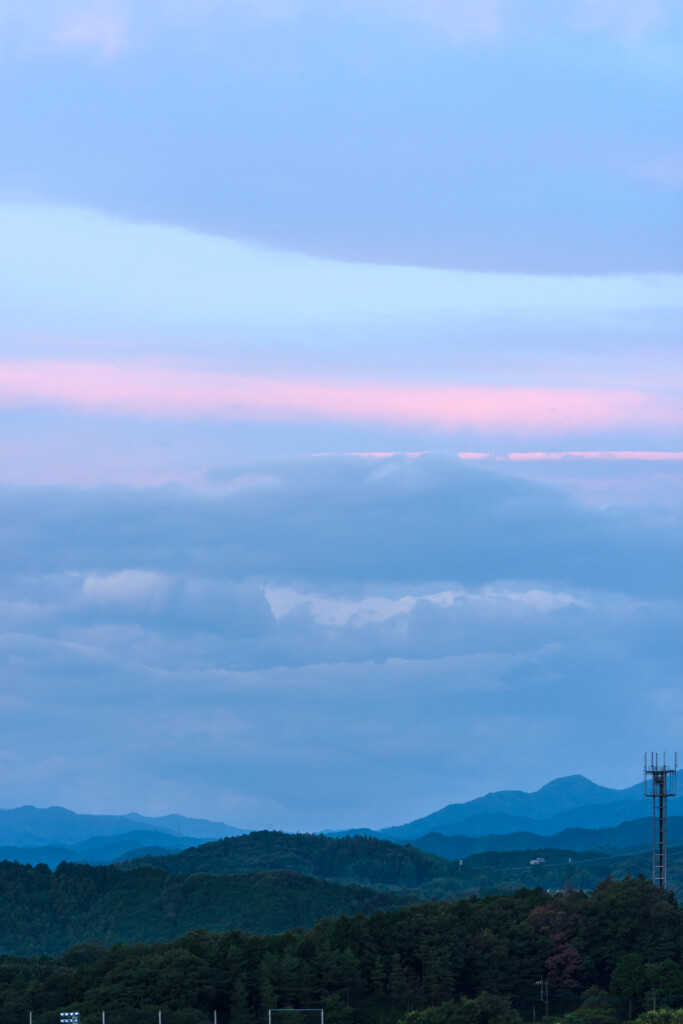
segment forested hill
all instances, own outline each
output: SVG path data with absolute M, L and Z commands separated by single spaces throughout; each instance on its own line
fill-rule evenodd
M 96 942 L 106 944 L 169 940 L 199 927 L 214 930 L 240 929 L 255 933 L 274 933 L 293 928 L 306 928 L 325 917 L 401 906 L 416 899 L 409 894 L 386 894 L 354 885 L 341 885 L 287 872 L 275 872 L 228 876 L 178 876 L 150 867 L 125 872 L 115 868 L 63 863 L 53 872 L 44 865 L 34 867 L 7 862 L 0 862 L 0 954 L 37 955 L 60 952 L 77 943 Z
M 142 865 L 161 868 L 173 874 L 238 874 L 261 870 L 288 870 L 330 881 L 360 884 L 380 889 L 407 890 L 424 899 L 439 899 L 477 894 L 510 892 L 523 886 L 551 889 L 570 887 L 591 889 L 609 875 L 616 877 L 651 873 L 651 848 L 629 851 L 607 848 L 595 851 L 538 847 L 506 852 L 493 851 L 464 858 L 462 865 L 411 847 L 363 836 L 334 838 L 318 835 L 260 832 L 201 845 L 176 854 L 136 858 L 121 866 L 131 868 Z M 683 848 L 671 847 L 669 851 L 669 878 L 672 889 L 683 884 Z M 437 837 L 446 843 L 449 837 Z
M 233 874 L 274 870 L 288 870 L 322 879 L 364 885 L 415 888 L 438 879 L 454 878 L 459 868 L 450 861 L 412 847 L 364 836 L 333 838 L 318 834 L 290 834 L 274 831 L 261 831 L 202 844 L 177 854 L 135 859 L 130 864 L 156 866 L 175 874 Z
M 272 1007 L 325 1007 L 325 1018 L 337 1024 L 517 1024 L 544 1016 L 537 980 L 547 979 L 552 1022 L 566 1011 L 580 1011 L 565 1020 L 609 1024 L 635 1016 L 651 1003 L 655 991 L 660 1005 L 679 1005 L 683 995 L 683 913 L 670 893 L 658 890 L 642 879 L 603 882 L 591 896 L 580 893 L 551 897 L 540 888 L 480 899 L 426 903 L 396 911 L 322 921 L 312 929 L 273 936 L 195 932 L 167 945 L 104 948 L 77 946 L 58 959 L 0 959 L 0 1024 L 18 1024 L 32 1011 L 34 1024 L 54 1024 L 59 1010 L 79 1010 L 84 1021 L 98 1021 L 103 1010 L 114 1024 L 151 1024 L 161 1009 L 164 1024 L 206 1024 L 216 1010 L 219 1024 L 264 1024 Z M 281 1015 L 285 1024 L 300 1023 L 300 1017 Z

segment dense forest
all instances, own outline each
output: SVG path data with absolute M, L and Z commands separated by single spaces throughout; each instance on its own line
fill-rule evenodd
M 230 874 L 259 871 L 288 870 L 322 879 L 389 889 L 407 888 L 422 898 L 445 898 L 456 895 L 511 892 L 520 887 L 569 888 L 591 889 L 607 876 L 621 877 L 648 873 L 651 868 L 651 849 L 634 853 L 615 849 L 583 851 L 548 849 L 479 853 L 455 862 L 403 845 L 360 835 L 342 838 L 268 831 L 263 831 L 203 844 L 175 854 L 138 858 L 130 862 L 131 866 L 145 865 L 158 867 L 175 874 Z M 668 855 L 669 875 L 673 884 L 683 883 L 683 848 L 671 848 Z
M 264 872 L 250 875 L 220 876 L 175 876 L 161 870 L 147 867 L 125 872 L 116 868 L 63 863 L 53 873 L 45 866 L 32 867 L 3 861 L 0 865 L 0 953 L 31 955 L 61 952 L 74 944 L 90 940 L 105 944 L 168 940 L 198 928 L 217 930 L 240 928 L 255 933 L 277 932 L 297 927 L 310 927 L 323 917 L 395 907 L 415 900 L 407 892 L 392 894 L 352 885 L 341 885 L 287 872 Z
M 462 870 L 454 879 L 459 885 L 481 894 L 513 892 L 516 888 L 541 886 L 552 889 L 578 889 L 591 890 L 607 877 L 619 878 L 642 875 L 648 878 L 652 870 L 652 846 L 646 850 L 631 852 L 613 849 L 591 850 L 580 852 L 570 850 L 546 849 L 490 852 L 472 855 L 462 861 Z M 683 885 L 683 846 L 668 850 L 668 880 L 671 888 L 676 889 Z M 436 895 L 437 882 L 421 887 L 426 895 L 433 889 Z
M 95 941 L 103 944 L 168 941 L 195 929 L 218 930 L 239 929 L 263 935 L 298 927 L 309 928 L 325 917 L 396 908 L 420 901 L 512 892 L 522 887 L 550 890 L 592 889 L 609 872 L 619 875 L 645 867 L 642 856 L 625 856 L 617 852 L 572 855 L 569 851 L 525 851 L 479 854 L 456 865 L 412 848 L 363 837 L 344 839 L 265 832 L 201 845 L 178 855 L 137 860 L 117 868 L 63 863 L 54 870 L 0 861 L 0 952 L 21 955 L 56 954 L 81 941 Z
M 193 874 L 198 872 L 214 874 L 230 874 L 277 870 L 287 870 L 332 881 L 353 882 L 363 885 L 415 888 L 437 879 L 456 878 L 459 872 L 456 863 L 411 847 L 364 836 L 334 838 L 318 834 L 292 834 L 275 831 L 259 831 L 236 837 L 205 843 L 176 854 L 139 858 L 132 863 L 159 867 L 176 874 Z
M 683 1006 L 683 913 L 671 895 L 641 878 L 602 882 L 591 895 L 577 892 L 552 896 L 539 888 L 507 895 L 417 904 L 401 909 L 327 919 L 307 931 L 301 929 L 268 936 L 232 931 L 216 934 L 194 931 L 168 944 L 120 946 L 79 945 L 56 958 L 25 959 L 9 956 L 0 958 L 0 1024 L 18 1024 L 32 1011 L 34 1024 L 57 1024 L 58 1010 L 80 1010 L 85 1024 L 97 1024 L 105 1010 L 108 1024 L 156 1024 L 159 1009 L 165 1024 L 209 1024 L 215 1010 L 219 1024 L 266 1024 L 268 1008 L 324 1006 L 328 1024 L 516 1024 L 544 1016 L 540 979 L 547 980 L 551 1020 L 606 1024 L 636 1016 L 656 1003 L 658 1007 Z M 301 1024 L 305 1018 L 282 1015 L 277 1024 Z

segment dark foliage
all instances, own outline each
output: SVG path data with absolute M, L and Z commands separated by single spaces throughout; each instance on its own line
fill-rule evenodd
M 436 899 L 475 894 L 513 892 L 521 887 L 553 889 L 592 889 L 607 876 L 620 877 L 648 872 L 651 862 L 651 850 L 636 854 L 618 850 L 576 851 L 547 848 L 479 853 L 463 859 L 462 864 L 404 845 L 361 835 L 339 838 L 316 835 L 263 831 L 203 844 L 175 854 L 138 858 L 130 862 L 130 866 L 148 865 L 158 867 L 175 874 L 232 874 L 259 871 L 288 870 L 322 879 L 389 889 L 409 889 L 422 898 Z M 669 875 L 674 886 L 683 881 L 683 849 L 672 848 L 669 852 Z
M 231 874 L 278 870 L 287 870 L 323 879 L 372 886 L 389 886 L 413 889 L 438 879 L 449 879 L 458 877 L 458 867 L 451 862 L 412 847 L 364 836 L 333 838 L 318 834 L 291 834 L 274 831 L 260 831 L 237 837 L 211 842 L 171 855 L 136 859 L 133 863 L 160 867 L 174 874 Z
M 57 1024 L 58 1010 L 80 1009 L 85 1024 L 97 1024 L 104 1009 L 108 1024 L 155 1024 L 159 1008 L 165 1024 L 208 1024 L 215 1009 L 220 1024 L 266 1024 L 268 1008 L 324 1006 L 328 1024 L 393 1024 L 412 1013 L 405 1024 L 506 1024 L 531 1019 L 534 1004 L 542 1016 L 537 980 L 551 976 L 551 1020 L 571 1011 L 575 1021 L 623 1019 L 646 1009 L 652 984 L 668 987 L 670 1006 L 679 1006 L 683 994 L 672 991 L 680 976 L 683 941 L 683 913 L 670 894 L 639 878 L 603 882 L 591 896 L 579 893 L 552 896 L 540 889 L 457 901 L 425 902 L 395 910 L 323 920 L 312 929 L 266 936 L 234 931 L 217 934 L 194 931 L 168 944 L 120 946 L 79 945 L 56 958 L 22 959 L 8 956 L 0 959 L 0 1024 L 18 1024 L 32 1009 L 34 1024 Z M 141 887 L 159 884 L 157 871 L 127 873 Z M 626 984 L 628 959 L 638 966 L 636 986 Z M 281 1015 L 276 1024 L 303 1024 L 298 1017 Z M 188 879 L 165 876 L 183 885 Z
M 298 927 L 308 928 L 323 917 L 401 906 L 412 899 L 408 894 L 388 894 L 354 885 L 341 885 L 283 871 L 231 876 L 192 875 L 179 877 L 149 866 L 126 872 L 115 868 L 63 863 L 53 872 L 43 865 L 32 867 L 9 862 L 0 862 L 0 952 L 24 955 L 56 954 L 77 943 L 92 941 L 106 944 L 170 940 L 198 928 L 220 930 L 240 928 L 250 932 L 272 933 Z

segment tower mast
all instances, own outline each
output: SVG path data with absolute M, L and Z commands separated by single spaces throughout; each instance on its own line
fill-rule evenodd
M 667 765 L 665 752 L 660 765 L 658 753 L 651 753 L 649 764 L 647 752 L 644 758 L 644 790 L 645 796 L 653 799 L 653 883 L 660 888 L 666 887 L 667 877 L 667 799 L 676 795 L 677 775 L 677 754 L 675 754 L 673 766 Z

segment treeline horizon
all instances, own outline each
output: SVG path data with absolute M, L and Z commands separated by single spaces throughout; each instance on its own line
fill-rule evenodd
M 552 1020 L 571 1012 L 565 1019 L 605 1024 L 633 1017 L 648 1007 L 654 993 L 660 1006 L 683 1006 L 683 912 L 671 894 L 641 877 L 603 881 L 592 894 L 576 892 L 552 896 L 540 888 L 507 895 L 423 903 L 399 909 L 327 919 L 308 930 L 298 929 L 274 935 L 256 935 L 234 930 L 218 934 L 196 930 L 167 944 L 101 946 L 81 943 L 57 957 L 1 957 L 0 962 L 0 1024 L 16 1024 L 33 1014 L 33 1024 L 57 1024 L 59 1011 L 78 1010 L 84 1024 L 95 1024 L 106 1011 L 108 1024 L 155 1024 L 160 1009 L 164 1024 L 205 1024 L 217 1010 L 220 1024 L 266 1024 L 268 1008 L 322 1006 L 331 1024 L 415 1024 L 517 1024 L 543 1015 L 537 981 L 547 979 Z
M 24 956 L 55 955 L 78 943 L 93 941 L 105 944 L 170 941 L 193 930 L 224 931 L 235 928 L 261 935 L 311 927 L 322 918 L 409 906 L 415 903 L 513 892 L 520 888 L 552 890 L 593 889 L 608 873 L 637 875 L 643 866 L 643 855 L 618 856 L 617 852 L 577 855 L 567 851 L 513 851 L 474 855 L 459 865 L 408 846 L 361 836 L 340 839 L 317 835 L 264 832 L 202 844 L 175 855 L 137 860 L 114 866 L 94 866 L 64 862 L 52 871 L 45 864 L 34 867 L 13 862 L 0 862 L 0 953 Z
M 460 895 L 509 892 L 521 887 L 570 888 L 592 888 L 605 878 L 650 873 L 652 855 L 651 846 L 645 849 L 598 848 L 580 851 L 543 846 L 537 848 L 485 851 L 455 861 L 411 844 L 363 835 L 332 837 L 317 833 L 292 833 L 262 830 L 239 836 L 210 841 L 178 852 L 134 857 L 124 867 L 153 866 L 175 874 L 225 874 L 280 870 L 288 870 L 326 880 L 389 889 L 405 888 L 424 898 L 437 899 Z M 683 882 L 683 847 L 671 846 L 668 856 L 669 874 L 672 889 Z

